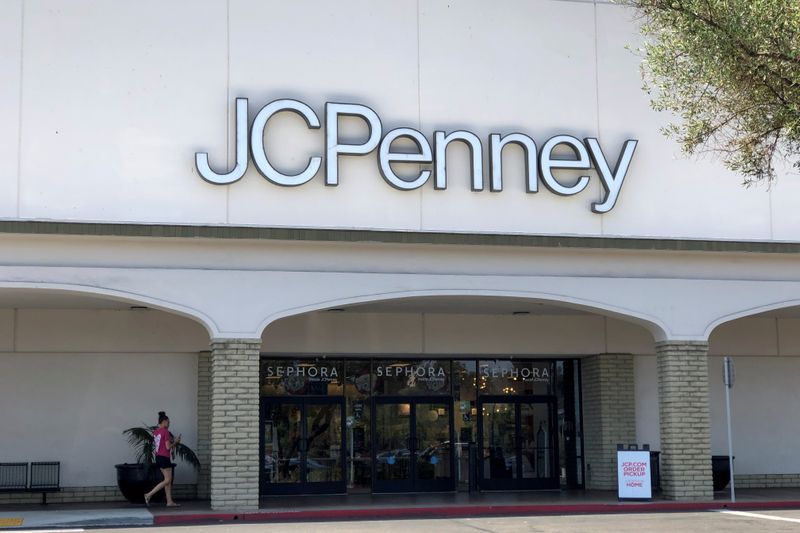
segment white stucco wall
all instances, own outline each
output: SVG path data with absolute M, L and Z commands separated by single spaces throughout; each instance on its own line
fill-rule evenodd
M 731 397 L 734 454 L 736 458 L 735 470 L 739 474 L 800 473 L 800 457 L 796 452 L 795 443 L 800 440 L 800 426 L 797 422 L 797 413 L 800 408 L 800 396 L 795 383 L 800 370 L 800 358 L 793 356 L 735 356 L 736 382 Z M 636 424 L 638 442 L 651 444 L 654 449 L 660 449 L 658 411 L 656 356 L 636 356 L 635 363 Z M 722 382 L 722 357 L 710 356 L 709 361 L 711 438 L 712 454 L 726 455 L 728 451 L 724 388 Z
M 741 180 L 714 161 L 681 159 L 676 145 L 658 132 L 669 117 L 652 112 L 641 88 L 637 57 L 625 47 L 640 42 L 632 12 L 618 4 L 553 0 L 422 2 L 415 1 L 265 2 L 250 0 L 182 0 L 168 3 L 152 0 L 123 5 L 88 2 L 5 0 L 0 7 L 0 116 L 0 218 L 268 225 L 416 230 L 796 240 L 800 229 L 798 180 L 783 179 L 771 190 L 741 188 Z M 436 191 L 430 182 L 417 191 L 400 192 L 387 185 L 378 173 L 374 155 L 340 158 L 340 186 L 323 187 L 321 173 L 306 185 L 287 189 L 266 182 L 251 165 L 243 180 L 227 187 L 201 181 L 194 168 L 194 152 L 207 150 L 216 169 L 232 163 L 233 98 L 250 97 L 251 118 L 261 106 L 276 98 L 301 98 L 321 116 L 326 101 L 363 103 L 381 116 L 384 131 L 401 126 L 419 128 L 430 140 L 434 130 L 468 129 L 483 139 L 485 159 L 489 132 L 530 134 L 540 146 L 554 133 L 598 137 L 608 158 L 615 159 L 625 138 L 641 141 L 616 208 L 604 216 L 590 213 L 590 203 L 600 198 L 600 184 L 592 170 L 590 187 L 575 197 L 558 197 L 541 187 L 537 194 L 524 193 L 521 154 L 508 150 L 504 192 L 470 192 L 463 146 L 450 149 L 448 190 Z M 266 137 L 274 165 L 293 172 L 304 167 L 309 155 L 323 149 L 322 131 L 308 131 L 298 117 L 280 115 L 270 122 Z M 357 121 L 343 121 L 344 137 L 359 139 L 365 130 Z
M 797 415 L 800 410 L 800 391 L 797 386 L 797 377 L 800 373 L 800 357 L 749 357 L 737 356 L 733 358 L 736 372 L 736 382 L 731 394 L 733 438 L 736 472 L 743 474 L 788 473 L 800 473 L 800 458 L 796 443 L 800 441 L 800 425 Z M 725 412 L 724 387 L 722 383 L 722 357 L 710 357 L 709 362 L 710 384 L 711 438 L 713 454 L 728 454 Z
M 656 359 L 655 355 L 636 355 L 634 359 L 634 383 L 636 428 L 637 442 L 642 444 L 649 443 L 652 450 L 660 450 L 659 408 L 658 401 L 658 388 Z
M 334 307 L 399 298 L 450 296 L 498 297 L 547 302 L 593 311 L 645 326 L 657 339 L 705 340 L 715 324 L 749 314 L 800 304 L 800 280 L 791 256 L 773 256 L 768 254 L 672 253 L 649 251 L 596 251 L 478 246 L 385 245 L 374 243 L 287 243 L 177 239 L 150 239 L 0 236 L 0 253 L 5 264 L 0 265 L 0 290 L 54 290 L 92 294 L 179 313 L 197 319 L 216 338 L 259 338 L 265 327 L 283 317 Z
M 152 311 L 80 310 L 31 310 L 0 310 L 0 461 L 61 461 L 61 486 L 107 486 L 117 484 L 113 464 L 133 461 L 135 457 L 122 434 L 124 429 L 144 423 L 155 424 L 158 410 L 166 410 L 173 422 L 173 432 L 182 433 L 184 442 L 192 448 L 196 443 L 197 351 L 208 346 L 202 327 L 188 320 Z M 178 468 L 177 483 L 193 483 L 196 477 L 190 467 Z

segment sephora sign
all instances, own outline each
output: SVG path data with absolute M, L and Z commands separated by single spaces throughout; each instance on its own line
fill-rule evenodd
M 484 191 L 487 186 L 491 192 L 503 191 L 503 150 L 511 144 L 523 150 L 525 156 L 526 192 L 538 193 L 540 181 L 550 192 L 563 196 L 577 195 L 586 188 L 592 178 L 587 175 L 566 182 L 554 172 L 560 169 L 587 170 L 594 168 L 605 192 L 602 201 L 593 203 L 591 208 L 594 213 L 608 213 L 616 204 L 638 141 L 629 139 L 623 144 L 615 160 L 609 161 L 597 138 L 580 139 L 566 134 L 553 136 L 539 147 L 529 135 L 517 132 L 503 134 L 493 133 L 488 136 L 488 177 L 484 175 L 484 149 L 481 139 L 467 130 L 433 131 L 433 146 L 421 131 L 407 127 L 397 128 L 384 133 L 379 116 L 369 107 L 358 104 L 329 102 L 325 104 L 325 146 L 317 153 L 311 154 L 305 169 L 296 174 L 285 174 L 270 164 L 263 134 L 270 118 L 279 113 L 292 112 L 302 117 L 310 130 L 322 127 L 318 115 L 305 103 L 290 99 L 272 101 L 257 112 L 248 131 L 248 99 L 236 98 L 236 160 L 234 168 L 226 172 L 217 172 L 210 167 L 208 153 L 195 153 L 195 163 L 200 176 L 209 183 L 223 185 L 234 183 L 244 176 L 251 158 L 257 169 L 267 180 L 277 185 L 291 187 L 305 184 L 319 172 L 324 160 L 326 186 L 337 186 L 340 178 L 338 164 L 341 156 L 365 156 L 377 150 L 378 171 L 388 184 L 401 191 L 410 191 L 423 187 L 432 177 L 434 189 L 445 190 L 448 185 L 446 150 L 449 143 L 457 142 L 464 143 L 470 151 L 471 189 L 476 192 Z M 340 142 L 339 117 L 355 117 L 363 122 L 368 132 L 367 140 L 357 144 Z M 411 177 L 397 175 L 394 165 L 409 164 L 421 165 L 418 173 Z M 392 145 L 401 140 L 411 143 L 416 149 L 400 151 Z M 566 158 L 556 156 L 555 151 L 571 154 Z

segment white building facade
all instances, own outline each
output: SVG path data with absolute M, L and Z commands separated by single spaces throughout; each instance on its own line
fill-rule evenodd
M 210 499 L 214 509 L 253 509 L 266 494 L 463 490 L 614 489 L 616 444 L 648 444 L 659 453 L 663 495 L 684 501 L 712 498 L 711 455 L 726 453 L 721 356 L 733 356 L 738 374 L 733 399 L 737 484 L 754 488 L 800 484 L 796 379 L 800 372 L 800 183 L 788 172 L 772 188 L 742 188 L 740 179 L 712 160 L 684 159 L 658 129 L 671 118 L 651 111 L 640 83 L 636 13 L 606 2 L 547 0 L 510 2 L 261 2 L 238 0 L 127 3 L 9 0 L 0 4 L 0 350 L 0 462 L 56 460 L 62 464 L 62 501 L 116 499 L 114 464 L 134 459 L 121 431 L 165 411 L 204 464 L 197 474 L 179 466 L 176 480 L 185 494 Z M 0 502 L 20 501 L 27 496 L 0 495 Z

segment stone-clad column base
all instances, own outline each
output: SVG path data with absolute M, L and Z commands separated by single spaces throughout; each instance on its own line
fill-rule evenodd
M 584 445 L 586 461 L 586 489 L 617 490 L 616 452 L 618 443 L 627 444 L 636 442 L 634 386 L 633 355 L 628 354 L 600 354 L 582 359 L 581 367 L 583 394 Z
M 216 339 L 211 342 L 211 426 L 210 497 L 212 509 L 244 511 L 259 509 L 259 433 L 258 429 L 259 415 L 259 365 L 260 341 L 249 339 Z
M 210 499 L 210 437 L 211 415 L 211 395 L 210 386 L 211 364 L 211 353 L 208 351 L 198 352 L 197 412 L 197 445 L 195 450 L 201 465 L 197 475 L 197 498 L 205 500 Z
M 656 343 L 658 376 L 661 453 L 661 482 L 664 498 L 687 501 L 713 500 L 713 488 L 711 468 L 710 427 L 709 416 L 707 342 L 665 342 Z

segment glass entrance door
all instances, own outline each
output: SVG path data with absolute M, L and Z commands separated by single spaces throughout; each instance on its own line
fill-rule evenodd
M 414 491 L 443 491 L 454 490 L 454 457 L 452 441 L 452 401 L 447 402 L 421 402 L 415 404 L 414 439 L 413 437 L 416 476 Z
M 480 415 L 478 426 L 478 438 L 480 447 L 479 484 L 483 490 L 551 489 L 560 487 L 557 469 L 557 450 L 555 446 L 554 423 L 555 417 L 553 400 L 521 397 L 486 397 L 479 401 L 478 408 Z
M 374 463 L 373 492 L 402 492 L 447 491 L 454 490 L 454 460 L 452 440 L 453 423 L 452 402 L 429 398 L 376 398 L 374 404 L 373 432 L 374 438 Z
M 261 464 L 261 492 L 267 494 L 322 493 L 345 493 L 344 462 L 344 397 L 309 398 L 267 398 L 262 401 L 261 441 L 262 445 Z
M 383 489 L 387 491 L 398 491 L 411 490 L 413 485 L 412 476 L 411 449 L 412 445 L 411 426 L 411 403 L 383 403 L 376 400 L 374 413 L 375 427 L 373 432 L 374 436 L 374 473 L 373 488 L 377 491 Z

